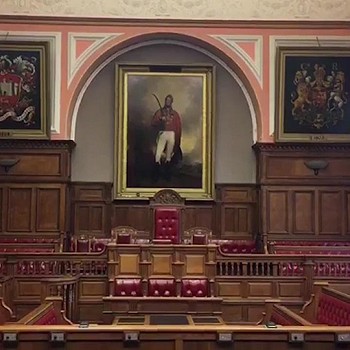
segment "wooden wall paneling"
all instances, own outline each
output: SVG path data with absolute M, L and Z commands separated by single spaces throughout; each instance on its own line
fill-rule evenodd
M 203 203 L 199 204 L 197 203 L 196 205 L 192 204 L 186 206 L 184 213 L 183 224 L 185 225 L 183 226 L 185 230 L 195 227 L 205 227 L 215 232 L 215 221 L 216 217 L 215 208 L 215 202 L 213 205 L 212 203 L 208 204 Z
M 0 159 L 14 159 L 18 161 L 8 172 L 0 167 L 1 197 L 0 203 L 1 229 L 2 233 L 11 235 L 32 234 L 43 236 L 48 235 L 59 235 L 68 228 L 67 204 L 68 200 L 67 191 L 67 184 L 70 179 L 71 172 L 70 159 L 71 152 L 75 144 L 71 141 L 23 140 L 0 140 Z
M 35 225 L 34 227 L 35 217 L 35 193 L 34 189 L 31 185 L 27 184 L 24 185 L 20 184 L 14 184 L 6 186 L 7 198 L 7 203 L 6 214 L 7 218 L 6 223 L 6 232 L 25 233 L 29 233 L 35 231 Z
M 219 215 L 217 222 L 220 222 L 221 237 L 228 239 L 249 239 L 257 233 L 258 224 L 256 215 L 257 201 L 257 190 L 255 185 L 217 185 L 217 195 L 218 199 L 217 203 Z
M 349 235 L 350 233 L 350 191 L 349 189 L 345 189 L 344 197 L 345 201 L 345 231 L 346 235 Z
M 5 214 L 2 223 L 5 228 L 2 232 L 12 234 L 27 234 L 31 233 L 38 234 L 53 234 L 58 235 L 65 230 L 66 218 L 66 184 L 40 184 L 34 183 L 22 184 L 16 183 L 14 184 L 4 184 L 2 188 L 3 196 L 3 203 L 4 207 L 2 211 Z
M 109 236 L 111 228 L 111 184 L 107 183 L 72 183 L 71 186 L 72 199 L 71 204 L 72 209 L 71 210 L 73 218 L 72 232 L 78 236 L 82 235 L 102 237 Z
M 15 159 L 19 162 L 11 168 L 8 173 L 0 166 L 0 181 L 5 182 L 37 182 L 46 183 L 69 182 L 71 173 L 70 160 L 70 153 L 76 144 L 72 141 L 66 141 L 56 140 L 52 141 L 40 140 L 0 140 L 0 159 Z
M 117 226 L 131 226 L 138 230 L 141 238 L 152 238 L 153 220 L 153 213 L 149 206 L 149 202 L 144 200 L 127 200 L 111 202 L 111 183 L 71 183 L 72 199 L 71 203 L 73 219 L 72 232 L 77 235 L 89 235 L 100 236 L 109 235 L 110 229 Z M 256 206 L 256 190 L 255 185 L 243 185 L 221 184 L 217 185 L 218 199 L 214 201 L 187 201 L 183 215 L 183 226 L 185 230 L 192 227 L 203 226 L 212 230 L 214 237 L 220 237 L 237 239 L 242 238 L 251 238 L 257 225 L 254 223 Z M 226 208 L 233 208 L 235 213 L 225 213 Z M 234 224 L 230 224 L 230 220 L 234 220 Z
M 257 176 L 259 184 L 268 185 L 314 185 L 318 186 L 325 185 L 350 185 L 350 144 L 301 144 L 295 143 L 291 144 L 285 143 L 271 144 L 257 143 L 254 147 L 257 155 L 258 165 L 258 172 Z M 327 167 L 319 171 L 317 177 L 312 170 L 308 168 L 307 163 L 313 160 L 321 160 L 327 161 Z
M 279 234 L 283 234 L 287 235 L 290 231 L 290 223 L 289 200 L 289 191 L 285 189 L 278 187 L 274 187 L 270 186 L 262 189 L 263 203 L 263 209 L 262 216 L 264 224 L 263 225 L 264 232 L 270 235 Z
M 4 220 L 6 215 L 4 215 L 4 211 L 5 207 L 4 203 L 5 199 L 5 191 L 3 187 L 0 187 L 0 232 L 1 234 L 4 230 L 5 224 Z
M 302 188 L 298 189 L 292 190 L 292 199 L 291 203 L 292 209 L 291 211 L 292 215 L 292 229 L 291 233 L 298 235 L 315 235 L 316 210 L 315 209 L 315 193 L 314 189 L 310 188 Z
M 322 188 L 318 190 L 318 211 L 317 215 L 318 219 L 319 235 L 337 235 L 339 236 L 344 234 L 344 220 L 345 212 L 346 208 L 344 198 L 344 191 L 338 188 Z
M 242 204 L 243 205 L 233 204 L 223 204 L 221 212 L 222 214 L 222 223 L 221 223 L 223 230 L 222 237 L 242 238 L 243 236 L 247 236 L 247 238 L 251 238 L 253 232 L 252 227 L 252 211 L 250 206 Z
M 146 238 L 152 237 L 153 218 L 152 211 L 148 205 L 149 204 L 136 204 L 133 202 L 126 204 L 123 200 L 123 204 L 116 203 L 113 207 L 112 227 L 121 226 L 129 226 L 133 227 L 139 231 L 143 232 Z
M 258 170 L 257 181 L 261 188 L 261 199 L 260 214 L 263 234 L 281 238 L 296 236 L 300 239 L 344 239 L 346 234 L 350 233 L 349 204 L 349 197 L 347 187 L 350 183 L 350 146 L 346 144 L 290 144 L 284 143 L 274 144 L 254 144 L 258 162 Z M 313 170 L 308 168 L 308 163 L 313 160 L 323 160 L 328 165 L 316 175 Z
M 66 185 L 41 185 L 36 188 L 36 219 L 35 232 L 54 232 L 58 234 L 61 232 L 65 231 L 66 200 Z

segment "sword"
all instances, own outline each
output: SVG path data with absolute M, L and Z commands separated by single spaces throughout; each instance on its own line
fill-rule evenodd
M 155 95 L 157 94 L 152 94 L 156 100 L 158 104 L 160 109 L 162 109 L 161 103 L 160 102 L 157 96 Z

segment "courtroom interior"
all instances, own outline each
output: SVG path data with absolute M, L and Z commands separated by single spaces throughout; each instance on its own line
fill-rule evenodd
M 0 6 L 0 349 L 125 349 L 163 350 L 272 349 L 350 349 L 350 6 L 347 2 L 309 0 L 289 2 L 273 0 L 157 1 L 153 0 L 33 1 L 1 1 Z

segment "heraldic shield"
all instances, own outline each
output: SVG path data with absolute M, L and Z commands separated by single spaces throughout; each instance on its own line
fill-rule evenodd
M 348 142 L 350 138 L 350 105 L 349 101 L 350 87 L 350 50 L 335 50 L 305 49 L 301 51 L 295 48 L 281 49 L 279 61 L 276 120 L 278 128 L 276 135 L 277 141 Z
M 21 46 L 17 45 L 0 45 L 0 138 L 48 138 L 48 122 L 47 107 L 48 103 L 46 95 L 47 91 L 46 87 L 47 83 L 46 60 L 46 46 L 38 44 L 36 46 L 30 45 L 25 45 Z

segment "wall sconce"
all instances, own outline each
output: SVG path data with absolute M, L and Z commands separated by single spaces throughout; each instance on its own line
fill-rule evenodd
M 305 166 L 310 169 L 314 171 L 314 175 L 318 176 L 319 171 L 324 169 L 327 168 L 329 163 L 327 161 L 323 160 L 312 160 L 304 162 Z
M 19 162 L 19 159 L 15 159 L 16 158 L 12 159 L 0 159 L 0 166 L 4 169 L 5 173 L 8 173 L 11 168 Z

